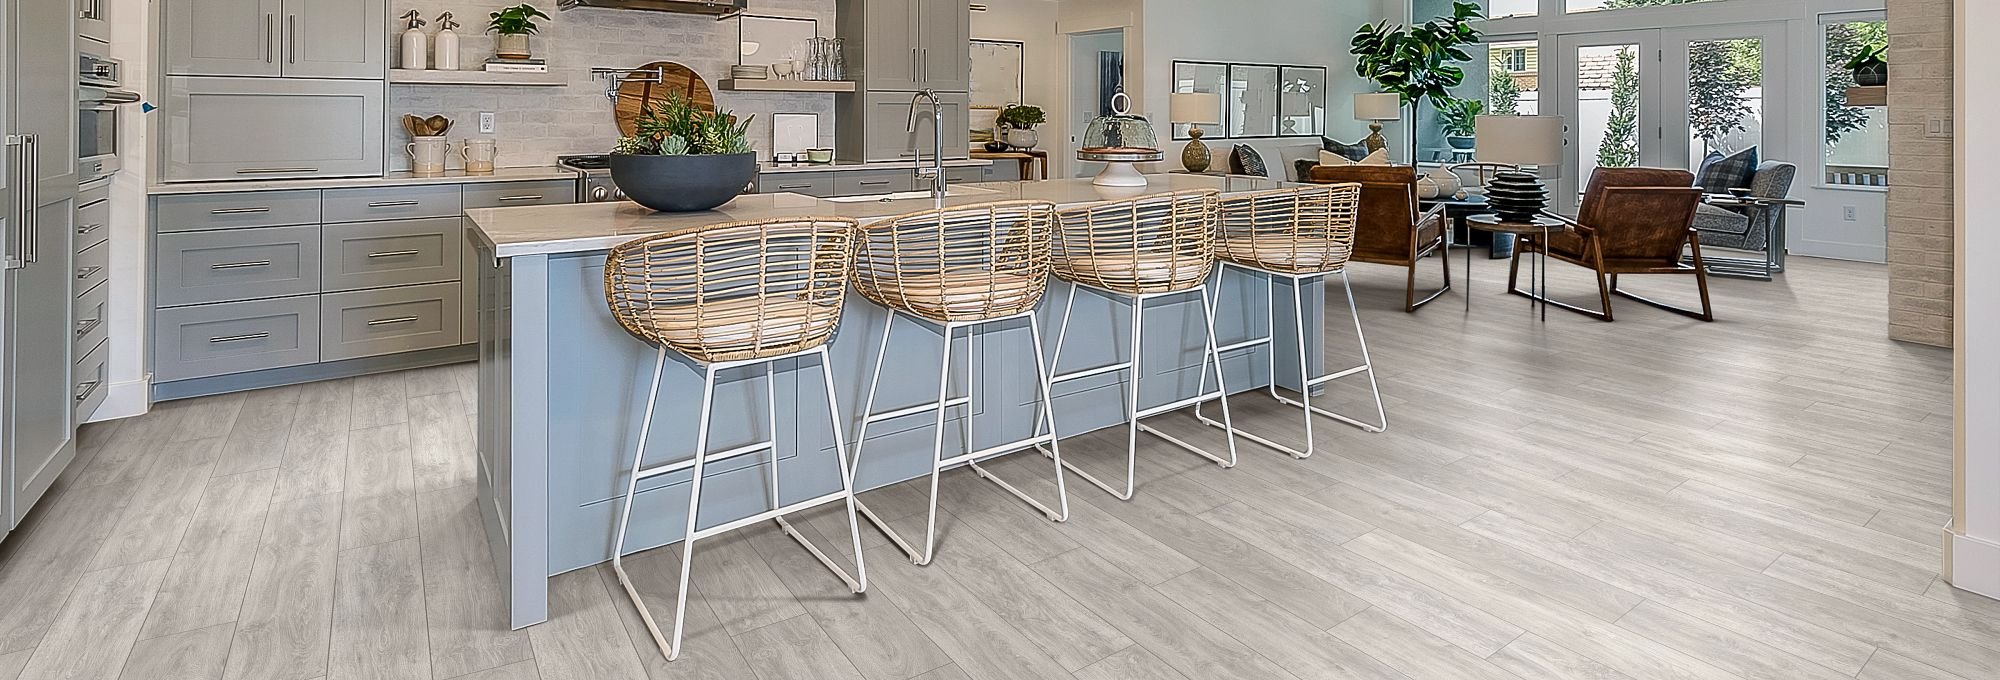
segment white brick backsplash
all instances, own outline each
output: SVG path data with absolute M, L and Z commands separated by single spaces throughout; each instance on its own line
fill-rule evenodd
M 835 145 L 834 95 L 825 94 L 723 92 L 718 86 L 736 60 L 737 20 L 719 21 L 709 16 L 625 10 L 582 9 L 556 13 L 553 0 L 535 4 L 555 18 L 537 22 L 541 30 L 532 43 L 536 56 L 549 61 L 551 73 L 569 84 L 559 87 L 390 85 L 389 102 L 392 169 L 407 169 L 410 159 L 400 150 L 408 138 L 398 121 L 403 114 L 443 115 L 456 121 L 449 136 L 459 140 L 476 137 L 495 138 L 500 166 L 550 165 L 558 155 L 608 152 L 618 136 L 603 81 L 589 76 L 592 67 L 633 68 L 655 61 L 672 61 L 686 65 L 704 78 L 715 92 L 718 107 L 752 119 L 749 138 L 762 156 L 769 156 L 772 113 L 818 113 L 820 147 Z M 478 69 L 491 54 L 494 37 L 483 32 L 489 12 L 518 3 L 493 0 L 426 0 L 390 4 L 391 17 L 416 8 L 430 24 L 423 29 L 434 34 L 436 17 L 444 11 L 453 11 L 461 44 L 460 65 L 467 70 Z M 835 33 L 833 0 L 755 0 L 753 12 L 818 18 L 822 36 Z M 495 135 L 478 134 L 478 112 L 495 112 Z M 401 24 L 391 27 L 390 62 L 396 64 Z

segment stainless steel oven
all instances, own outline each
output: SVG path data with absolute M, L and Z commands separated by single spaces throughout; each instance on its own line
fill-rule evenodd
M 78 153 L 80 182 L 87 182 L 112 175 L 120 168 L 117 151 L 122 133 L 118 105 L 139 102 L 140 96 L 136 93 L 119 89 L 122 66 L 115 60 L 79 52 Z

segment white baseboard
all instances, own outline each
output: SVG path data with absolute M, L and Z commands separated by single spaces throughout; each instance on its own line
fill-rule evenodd
M 2000 600 L 2000 544 L 1955 533 L 1947 526 L 1944 531 L 1945 547 L 1944 556 L 1947 580 L 1953 587 Z
M 142 415 L 148 412 L 150 407 L 150 381 L 143 379 L 109 384 L 105 399 L 86 422 L 100 422 Z

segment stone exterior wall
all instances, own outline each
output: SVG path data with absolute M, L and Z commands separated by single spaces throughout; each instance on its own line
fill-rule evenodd
M 1953 5 L 1951 0 L 1887 0 L 1887 26 L 1890 37 L 1890 188 L 1887 204 L 1887 255 L 1890 281 L 1888 307 L 1889 334 L 1892 339 L 1945 347 L 1952 346 L 1954 306 L 1954 200 L 1953 139 L 1932 134 L 1928 126 L 1933 119 L 1949 119 L 1953 112 Z
M 537 22 L 541 32 L 532 39 L 536 56 L 548 60 L 552 73 L 568 81 L 561 87 L 390 85 L 389 94 L 391 170 L 408 169 L 410 158 L 400 151 L 409 138 L 397 121 L 405 113 L 444 115 L 453 119 L 452 138 L 490 137 L 496 139 L 499 166 L 550 165 L 558 155 L 608 152 L 618 136 L 604 82 L 589 75 L 592 67 L 633 68 L 655 61 L 673 61 L 690 67 L 716 89 L 737 59 L 739 22 L 700 15 L 590 8 L 557 13 L 554 1 L 535 3 L 554 18 Z M 835 126 L 835 95 L 827 94 L 717 92 L 717 107 L 754 117 L 749 137 L 763 155 L 770 153 L 772 113 L 818 113 L 819 146 L 833 146 Z M 493 36 L 484 32 L 489 12 L 519 0 L 422 0 L 412 3 L 391 3 L 392 16 L 416 8 L 429 23 L 423 30 L 435 33 L 435 17 L 449 9 L 460 24 L 462 69 L 476 69 L 492 54 Z M 822 35 L 834 35 L 834 0 L 756 0 L 757 13 L 818 18 Z M 478 112 L 496 112 L 495 134 L 478 133 Z M 389 36 L 390 65 L 395 68 L 401 29 L 392 29 Z

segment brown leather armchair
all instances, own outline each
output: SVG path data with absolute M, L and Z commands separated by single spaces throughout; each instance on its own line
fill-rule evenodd
M 1536 235 L 1523 236 L 1510 270 L 1508 291 L 1533 298 L 1515 286 L 1522 251 L 1545 251 L 1552 258 L 1594 270 L 1598 283 L 1602 312 L 1549 300 L 1549 304 L 1607 321 L 1613 321 L 1611 298 L 1613 294 L 1705 321 L 1714 321 L 1699 236 L 1692 226 L 1702 190 L 1692 187 L 1693 175 L 1685 170 L 1652 168 L 1599 168 L 1593 173 L 1576 220 L 1551 215 L 1568 223 L 1569 229 L 1550 236 L 1545 246 Z M 1618 278 L 1621 274 L 1694 274 L 1702 303 L 1700 312 L 1647 299 L 1619 289 Z M 1692 249 L 1692 265 L 1683 263 L 1683 251 Z
M 1447 224 L 1442 204 L 1419 214 L 1415 168 L 1408 166 L 1353 165 L 1349 166 L 1315 166 L 1307 179 L 1314 183 L 1358 183 L 1362 186 L 1351 260 L 1405 267 L 1407 272 L 1405 311 L 1410 313 L 1441 296 L 1452 288 L 1449 257 L 1439 257 L 1443 272 L 1443 287 L 1417 300 L 1417 266 L 1423 258 L 1433 253 L 1443 254 L 1446 242 Z

